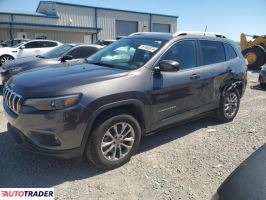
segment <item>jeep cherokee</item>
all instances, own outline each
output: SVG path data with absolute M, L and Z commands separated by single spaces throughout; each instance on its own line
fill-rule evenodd
M 214 35 L 186 33 L 179 34 L 157 33 L 135 33 L 112 44 L 88 58 L 86 63 L 65 67 L 52 67 L 31 71 L 13 76 L 4 86 L 3 97 L 3 105 L 8 121 L 8 132 L 23 146 L 36 152 L 64 158 L 82 157 L 90 161 L 100 168 L 111 169 L 122 165 L 128 161 L 138 148 L 142 136 L 149 134 L 175 123 L 215 113 L 221 121 L 226 122 L 233 120 L 238 111 L 241 97 L 245 90 L 247 78 L 245 60 L 233 41 L 227 39 L 220 35 Z

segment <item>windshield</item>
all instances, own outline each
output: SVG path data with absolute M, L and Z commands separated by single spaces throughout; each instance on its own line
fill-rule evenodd
M 25 42 L 21 42 L 13 46 L 12 47 L 12 48 L 16 48 L 24 44 L 25 44 Z
M 41 55 L 40 57 L 45 58 L 56 58 L 61 56 L 73 47 L 73 45 L 65 44 L 60 46 L 59 46 L 51 50 L 46 53 Z
M 127 70 L 131 70 L 139 68 L 144 65 L 147 61 L 151 59 L 152 57 L 166 42 L 165 40 L 152 39 L 148 38 L 126 38 L 118 41 L 108 46 L 102 50 L 86 59 L 90 63 L 117 68 L 125 69 Z

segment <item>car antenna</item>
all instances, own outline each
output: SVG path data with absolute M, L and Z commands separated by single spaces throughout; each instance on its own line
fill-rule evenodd
M 207 26 L 206 24 L 204 32 L 204 37 L 207 30 Z

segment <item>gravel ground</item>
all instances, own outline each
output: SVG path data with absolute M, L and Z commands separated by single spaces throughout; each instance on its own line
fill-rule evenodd
M 241 102 L 241 106 L 238 114 L 234 121 L 226 124 L 221 124 L 213 119 L 204 119 L 196 121 L 163 131 L 158 134 L 143 138 L 139 153 L 133 157 L 129 163 L 117 169 L 110 171 L 101 171 L 90 165 L 77 160 L 60 160 L 32 154 L 21 149 L 6 132 L 5 119 L 0 109 L 0 187 L 55 187 L 56 199 L 149 199 L 194 199 L 205 200 L 210 199 L 224 179 L 246 158 L 259 147 L 265 143 L 266 137 L 266 91 L 257 87 L 258 72 L 248 72 L 249 79 L 247 90 Z

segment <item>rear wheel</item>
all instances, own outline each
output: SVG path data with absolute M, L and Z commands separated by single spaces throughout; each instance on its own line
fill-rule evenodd
M 11 60 L 15 60 L 14 59 L 12 56 L 6 55 L 4 55 L 0 57 L 0 64 L 2 65 Z
M 253 68 L 257 68 L 263 65 L 266 61 L 266 54 L 262 47 L 258 46 L 253 46 L 243 50 L 242 53 L 244 57 L 248 60 L 248 67 Z
M 135 153 L 138 148 L 140 142 L 141 134 L 141 129 L 139 124 L 135 118 L 129 114 L 124 112 L 115 112 L 115 113 L 104 116 L 100 122 L 98 122 L 92 133 L 89 138 L 87 144 L 87 149 L 85 154 L 85 158 L 86 158 L 99 168 L 108 169 L 112 169 L 120 166 L 124 164 L 130 160 L 131 156 Z
M 237 90 L 233 90 L 228 92 L 222 97 L 220 107 L 217 111 L 217 118 L 222 121 L 224 122 L 228 122 L 233 120 L 238 112 L 240 104 L 240 96 L 238 91 Z

